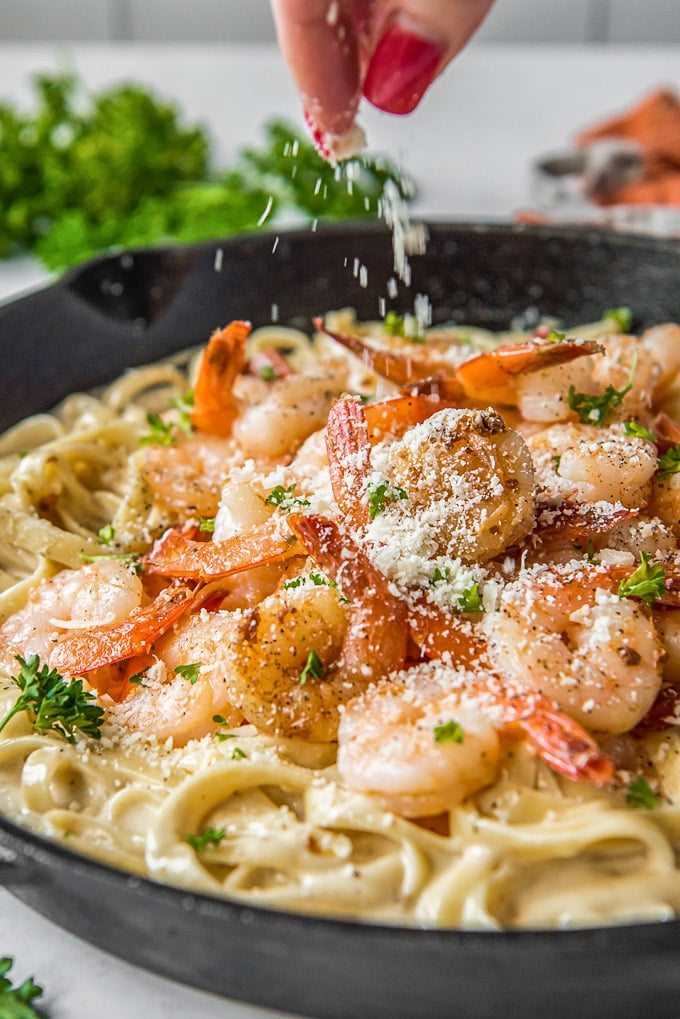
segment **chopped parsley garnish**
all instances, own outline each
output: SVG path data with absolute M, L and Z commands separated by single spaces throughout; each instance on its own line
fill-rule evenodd
M 561 455 L 552 455 L 551 459 L 553 463 L 555 472 L 559 474 L 559 469 L 561 461 Z
M 333 588 L 337 588 L 337 584 L 333 579 L 318 571 L 312 570 L 306 575 L 302 574 L 295 578 L 284 581 L 283 585 L 284 589 L 296 589 L 304 585 L 308 579 L 315 586 L 327 586 Z
M 638 597 L 650 607 L 666 593 L 665 573 L 663 567 L 658 563 L 651 563 L 651 554 L 640 551 L 641 564 L 628 578 L 620 583 L 617 593 L 619 597 Z
M 448 581 L 450 577 L 450 571 L 449 567 L 444 567 L 443 571 L 440 567 L 436 567 L 433 573 L 430 583 L 434 585 L 438 583 L 442 583 Z
M 577 413 L 581 423 L 589 424 L 604 425 L 613 412 L 622 402 L 627 393 L 632 389 L 633 378 L 637 364 L 637 349 L 634 354 L 628 381 L 625 387 L 621 390 L 617 390 L 613 385 L 609 384 L 602 394 L 593 394 L 577 393 L 573 385 L 569 387 L 568 402 L 569 407 Z
M 643 425 L 634 420 L 624 422 L 623 426 L 625 435 L 629 436 L 642 438 L 652 442 L 657 442 L 657 436 Z
M 424 338 L 418 331 L 418 326 L 417 321 L 414 316 L 400 315 L 394 311 L 390 310 L 385 316 L 383 323 L 383 333 L 390 336 L 399 337 L 418 343 L 424 342 Z
M 231 756 L 232 759 L 247 759 L 247 754 L 238 746 L 233 748 Z
M 218 845 L 226 835 L 225 829 L 216 829 L 208 826 L 203 832 L 197 835 L 189 835 L 185 836 L 185 840 L 194 850 L 199 851 L 206 849 L 210 844 Z
M 107 524 L 98 531 L 98 540 L 100 544 L 105 545 L 111 544 L 115 539 L 115 529 L 112 524 Z
M 272 365 L 264 365 L 258 370 L 258 375 L 264 382 L 272 382 L 278 379 L 280 377 Z
M 33 1008 L 32 1003 L 43 994 L 43 989 L 35 983 L 32 977 L 27 978 L 19 987 L 12 987 L 12 982 L 7 976 L 13 965 L 13 958 L 3 956 L 0 960 L 0 1016 L 4 1019 L 43 1019 L 44 1013 Z
M 139 441 L 142 446 L 154 444 L 163 445 L 171 445 L 176 441 L 177 435 L 175 423 L 169 421 L 165 421 L 158 413 L 149 413 L 146 418 L 150 431 L 140 437 Z
M 285 488 L 281 484 L 275 487 L 266 498 L 267 503 L 275 506 L 284 512 L 289 512 L 298 507 L 310 505 L 309 500 L 301 496 L 295 496 L 296 483 L 294 482 Z
M 228 724 L 226 719 L 223 715 L 219 714 L 212 715 L 212 721 L 218 724 L 222 725 L 226 725 Z
M 84 735 L 99 739 L 104 710 L 95 703 L 96 697 L 83 689 L 82 679 L 71 679 L 67 682 L 57 671 L 48 669 L 47 665 L 41 666 L 38 655 L 32 655 L 27 661 L 17 656 L 21 668 L 19 675 L 10 677 L 22 691 L 15 704 L 0 723 L 0 732 L 12 717 L 22 711 L 32 712 L 33 718 L 33 729 L 41 734 L 50 731 L 56 732 L 70 743 L 76 743 L 75 731 L 79 730 Z
M 209 518 L 203 517 L 199 519 L 199 531 L 205 533 L 213 533 L 215 528 L 215 518 L 213 517 Z
M 657 478 L 663 479 L 672 475 L 680 471 L 680 444 L 676 444 L 661 456 L 658 461 L 657 474 Z
M 438 744 L 451 744 L 449 743 L 463 744 L 464 740 L 464 731 L 461 725 L 456 721 L 451 719 L 446 722 L 435 726 L 433 730 L 434 742 Z
M 324 677 L 325 669 L 323 663 L 316 651 L 313 648 L 309 651 L 306 664 L 300 676 L 300 685 L 304 685 L 309 677 L 317 679 Z
M 407 499 L 408 497 L 407 493 L 404 489 L 385 481 L 374 484 L 369 484 L 367 491 L 370 519 L 373 520 L 384 511 L 387 503 Z
M 331 578 L 320 572 L 312 570 L 309 574 L 309 578 L 314 586 L 328 586 L 335 589 L 337 586 L 336 582 Z
M 170 405 L 180 413 L 176 424 L 184 433 L 189 434 L 193 431 L 193 426 L 191 420 L 191 412 L 194 406 L 194 394 L 193 390 L 189 390 L 184 394 L 170 401 Z
M 660 796 L 653 791 L 644 775 L 638 775 L 630 784 L 627 789 L 625 796 L 627 804 L 633 808 L 638 809 L 652 809 L 660 805 L 662 801 Z
M 128 682 L 132 685 L 144 685 L 143 681 L 146 677 L 146 671 L 141 671 L 129 677 Z
M 479 591 L 478 584 L 475 580 L 469 587 L 464 589 L 457 599 L 457 607 L 459 611 L 466 612 L 479 612 L 483 611 L 483 604 L 482 597 Z
M 551 330 L 546 337 L 546 340 L 550 342 L 562 342 L 567 338 L 567 334 L 556 330 Z
M 405 317 L 390 309 L 385 315 L 383 323 L 383 332 L 388 335 L 395 336 L 404 337 L 404 333 L 405 325 L 404 318 Z
M 630 331 L 632 325 L 633 319 L 632 313 L 630 307 L 622 306 L 623 307 L 605 310 L 602 315 L 602 320 L 614 322 L 617 327 L 622 333 L 626 333 Z
M 188 664 L 176 666 L 173 671 L 189 682 L 193 685 L 196 683 L 199 677 L 201 667 L 201 663 L 191 663 L 193 664 Z

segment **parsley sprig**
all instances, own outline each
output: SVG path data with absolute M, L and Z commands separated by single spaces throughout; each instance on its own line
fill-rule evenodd
M 150 431 L 141 436 L 139 440 L 141 446 L 152 445 L 159 445 L 168 446 L 174 444 L 181 434 L 190 434 L 193 430 L 191 419 L 194 399 L 192 390 L 187 393 L 170 401 L 170 407 L 178 411 L 177 417 L 166 419 L 157 413 L 147 413 L 146 420 Z
M 56 732 L 70 743 L 75 743 L 77 729 L 85 736 L 100 739 L 104 710 L 95 703 L 95 695 L 84 690 L 82 680 L 73 678 L 67 682 L 56 670 L 51 670 L 45 665 L 41 666 L 39 656 L 34 654 L 26 661 L 20 656 L 16 656 L 21 668 L 18 676 L 10 677 L 22 691 L 14 705 L 0 723 L 0 732 L 13 717 L 24 710 L 33 714 L 33 729 L 41 734 L 50 731 Z
M 624 422 L 623 426 L 625 435 L 628 436 L 642 438 L 655 443 L 657 440 L 657 436 L 647 428 L 639 422 L 634 420 Z
M 278 215 L 328 220 L 375 218 L 386 179 L 393 179 L 405 198 L 409 190 L 388 162 L 362 157 L 336 169 L 319 157 L 311 143 L 282 121 L 265 123 L 262 144 L 241 150 L 229 166 L 218 166 L 205 128 L 187 123 L 176 106 L 144 87 L 127 83 L 91 93 L 73 74 L 36 75 L 32 108 L 0 101 L 0 166 L 7 169 L 0 174 L 0 258 L 30 249 L 51 269 L 62 269 L 114 245 L 122 249 L 172 240 L 185 243 L 258 230 Z
M 628 333 L 632 327 L 633 317 L 631 309 L 625 305 L 617 308 L 607 309 L 602 314 L 602 320 L 612 322 L 621 333 Z
M 666 478 L 680 471 L 680 444 L 676 444 L 664 453 L 658 460 L 657 473 L 657 478 L 662 479 Z
M 17 987 L 13 987 L 8 975 L 13 965 L 13 958 L 3 956 L 0 960 L 0 1016 L 4 1019 L 43 1019 L 44 1013 L 35 1009 L 32 1003 L 43 995 L 43 989 L 30 977 Z
M 201 663 L 192 663 L 190 664 L 178 665 L 173 669 L 174 673 L 180 676 L 184 679 L 188 681 L 193 685 L 197 682 L 200 674 Z
M 589 394 L 577 392 L 574 385 L 570 386 L 568 396 L 568 406 L 576 412 L 581 423 L 588 424 L 604 425 L 632 388 L 634 374 L 637 364 L 637 351 L 635 351 L 627 384 L 623 389 L 617 390 L 613 385 L 609 384 L 602 394 Z
M 307 682 L 308 678 L 321 679 L 325 673 L 324 665 L 317 652 L 312 647 L 308 654 L 307 661 L 300 675 L 300 685 L 303 686 Z
M 619 597 L 638 597 L 650 607 L 666 593 L 665 572 L 663 568 L 659 563 L 651 562 L 651 554 L 640 551 L 641 564 L 626 580 L 621 581 L 617 593 Z
M 426 341 L 419 331 L 417 319 L 411 315 L 401 315 L 390 309 L 386 314 L 383 321 L 383 333 L 390 336 L 403 338 L 415 343 L 423 343 Z

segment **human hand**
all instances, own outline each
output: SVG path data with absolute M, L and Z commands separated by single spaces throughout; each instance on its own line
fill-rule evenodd
M 333 151 L 333 143 L 351 131 L 362 95 L 374 106 L 388 113 L 406 114 L 415 109 L 428 87 L 466 43 L 491 7 L 493 0 L 271 0 L 280 45 L 302 98 L 308 123 L 317 146 L 327 158 Z

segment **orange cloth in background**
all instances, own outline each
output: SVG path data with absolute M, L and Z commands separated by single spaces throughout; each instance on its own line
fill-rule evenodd
M 582 148 L 605 138 L 618 138 L 636 142 L 641 148 L 644 158 L 643 178 L 628 184 L 600 199 L 602 204 L 645 204 L 680 205 L 680 98 L 670 89 L 658 89 L 630 110 L 583 131 L 576 137 L 576 144 Z

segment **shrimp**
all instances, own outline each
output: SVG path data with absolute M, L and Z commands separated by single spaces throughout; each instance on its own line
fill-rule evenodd
M 239 410 L 233 391 L 235 380 L 243 370 L 245 363 L 246 342 L 252 328 L 250 324 L 240 321 L 233 321 L 224 329 L 213 333 L 203 354 L 194 387 L 193 407 L 190 415 L 192 424 L 198 431 L 222 437 L 229 437 Z
M 468 561 L 485 561 L 526 536 L 534 526 L 534 489 L 532 461 L 522 436 L 506 427 L 501 417 L 491 408 L 484 411 L 446 408 L 429 416 L 427 420 L 406 430 L 403 437 L 387 445 L 384 473 L 371 472 L 370 447 L 365 413 L 359 402 L 348 397 L 335 405 L 329 418 L 327 443 L 330 475 L 336 500 L 348 524 L 356 530 L 367 527 L 373 517 L 372 539 L 389 544 L 392 528 L 408 528 L 412 552 L 430 559 L 439 555 L 460 557 Z M 379 517 L 369 509 L 370 488 L 385 491 L 387 498 Z
M 680 472 L 666 474 L 660 471 L 654 479 L 653 487 L 648 510 L 662 520 L 672 532 L 676 539 L 680 539 Z
M 604 570 L 579 564 L 578 568 L 559 571 L 537 570 L 504 587 L 498 611 L 488 613 L 485 622 L 490 660 L 499 673 L 551 697 L 578 722 L 592 730 L 609 733 L 626 733 L 642 720 L 660 690 L 663 649 L 650 615 L 636 601 L 610 593 L 614 578 Z
M 403 665 L 406 653 L 406 605 L 390 593 L 386 578 L 370 563 L 365 555 L 333 522 L 315 516 L 290 515 L 289 524 L 322 571 L 339 587 L 304 583 L 286 586 L 241 616 L 232 649 L 228 674 L 231 701 L 256 728 L 282 736 L 301 736 L 311 740 L 328 741 L 336 737 L 339 707 L 374 680 Z
M 109 707 L 108 713 L 111 720 L 124 727 L 164 741 L 170 737 L 176 747 L 212 733 L 220 726 L 234 727 L 243 723 L 243 714 L 231 703 L 227 677 L 228 667 L 226 650 L 235 630 L 233 613 L 218 611 L 209 613 L 195 613 L 183 619 L 155 643 L 150 665 L 141 673 L 138 683 L 128 687 L 127 696 L 119 703 Z M 183 666 L 194 666 L 195 674 L 189 679 L 181 671 Z
M 385 474 L 391 484 L 406 495 L 390 503 L 383 514 L 374 521 L 374 529 L 380 534 L 403 521 L 411 525 L 412 542 L 420 543 L 420 553 L 428 559 L 438 555 L 458 557 L 468 562 L 485 562 L 526 536 L 534 527 L 534 474 L 528 447 L 518 433 L 506 427 L 501 417 L 490 407 L 486 410 L 443 410 L 408 431 L 388 448 Z
M 12 662 L 18 653 L 26 659 L 35 653 L 53 668 L 58 668 L 59 641 L 66 635 L 85 635 L 94 628 L 119 624 L 141 605 L 143 594 L 142 584 L 134 571 L 119 561 L 105 559 L 74 570 L 64 570 L 32 590 L 24 607 L 8 618 L 0 628 L 0 646 L 3 663 Z
M 603 784 L 612 779 L 612 765 L 589 735 L 558 711 L 552 702 L 523 688 L 515 689 L 500 682 L 496 676 L 472 674 L 431 663 L 399 673 L 375 685 L 345 706 L 338 732 L 338 769 L 348 787 L 377 795 L 386 808 L 412 818 L 449 810 L 494 781 L 501 766 L 502 734 L 512 734 L 518 728 L 533 747 L 556 770 L 573 779 L 583 779 Z
M 568 422 L 554 425 L 527 438 L 540 484 L 546 491 L 572 497 L 581 502 L 599 502 L 618 503 L 627 508 L 640 508 L 646 505 L 652 493 L 652 480 L 657 469 L 657 454 L 655 444 L 647 439 L 625 434 L 622 425 L 615 424 L 605 428 Z
M 344 361 L 327 359 L 311 365 L 300 371 L 266 382 L 259 378 L 242 376 L 236 389 L 240 404 L 240 411 L 233 424 L 233 435 L 244 457 L 266 462 L 274 462 L 293 455 L 307 437 L 324 426 L 332 403 L 347 388 L 348 366 Z
M 232 439 L 197 432 L 189 435 L 179 435 L 172 445 L 149 444 L 131 459 L 131 487 L 141 489 L 142 504 L 152 503 L 163 520 L 169 523 L 192 517 L 211 517 L 215 515 L 226 475 L 230 467 L 238 462 L 238 449 Z

